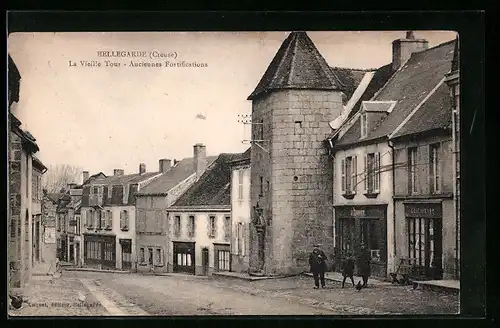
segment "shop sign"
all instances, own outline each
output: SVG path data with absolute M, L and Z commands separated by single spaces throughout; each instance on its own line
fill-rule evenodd
M 440 203 L 416 203 L 414 204 L 405 204 L 405 217 L 428 218 L 442 218 L 442 208 Z
M 342 218 L 385 218 L 385 213 L 386 205 L 380 206 L 344 206 L 335 208 L 336 214 L 337 217 Z

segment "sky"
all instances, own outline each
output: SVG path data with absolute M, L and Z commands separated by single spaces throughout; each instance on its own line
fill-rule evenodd
M 179 160 L 193 155 L 193 145 L 200 142 L 206 145 L 208 155 L 243 152 L 250 146 L 241 141 L 249 139 L 250 126 L 238 122 L 238 115 L 251 114 L 251 101 L 246 100 L 257 84 L 288 33 L 284 32 L 114 32 L 100 33 L 14 33 L 8 37 L 8 50 L 21 74 L 20 100 L 12 111 L 23 123 L 22 127 L 34 135 L 40 148 L 36 155 L 46 165 L 69 164 L 93 173 L 102 172 L 111 175 L 115 168 L 124 169 L 126 174 L 138 173 L 140 163 L 145 163 L 148 172 L 158 171 L 158 159 L 165 158 Z M 330 66 L 353 68 L 378 68 L 392 61 L 392 41 L 405 36 L 405 31 L 352 31 L 348 32 L 307 32 Z M 137 62 L 171 63 L 194 62 L 205 67 L 129 67 L 131 59 L 98 57 L 98 51 L 144 51 L 148 57 L 153 53 L 161 53 L 175 58 L 132 59 Z M 455 38 L 457 33 L 450 31 L 415 31 L 415 37 L 428 39 L 430 48 Z M 100 61 L 102 67 L 83 67 L 81 61 Z M 120 67 L 106 67 L 104 61 L 109 60 L 122 63 Z M 198 114 L 205 116 L 205 120 L 196 118 Z M 70 67 L 70 61 L 77 65 Z

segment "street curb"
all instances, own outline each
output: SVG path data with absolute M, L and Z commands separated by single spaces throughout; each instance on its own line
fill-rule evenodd
M 415 288 L 422 290 L 426 290 L 434 292 L 438 292 L 450 294 L 458 294 L 460 293 L 460 289 L 452 288 L 454 287 L 442 286 L 432 285 L 424 283 L 418 282 L 416 282 L 412 283 L 417 285 L 417 287 Z
M 377 281 L 377 283 L 372 285 L 376 286 L 392 286 L 394 285 L 390 283 L 385 281 Z M 342 283 L 342 279 L 338 278 L 334 278 L 325 276 L 325 280 L 332 281 L 336 283 L 340 284 Z M 304 276 L 312 277 L 313 275 L 313 274 L 309 272 L 305 272 L 301 274 Z
M 131 274 L 131 272 L 129 271 L 110 270 L 103 270 L 87 268 L 63 268 L 64 271 L 73 271 L 92 272 L 113 273 L 126 274 Z
M 212 277 L 218 277 L 225 278 L 242 280 L 247 281 L 254 281 L 267 280 L 284 278 L 298 276 L 301 274 L 288 275 L 270 276 L 250 276 L 230 275 L 222 273 L 218 273 L 214 272 L 213 274 L 212 272 Z

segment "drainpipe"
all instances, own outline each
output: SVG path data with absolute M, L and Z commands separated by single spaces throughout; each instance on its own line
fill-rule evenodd
M 333 244 L 333 266 L 332 271 L 336 271 L 337 269 L 338 263 L 336 263 L 336 256 L 337 256 L 336 252 L 338 251 L 336 247 L 336 229 L 335 210 L 334 206 L 335 202 L 335 176 L 336 178 L 335 171 L 335 156 L 332 150 L 333 148 L 333 143 L 330 138 L 329 140 L 328 138 L 329 146 L 328 153 L 329 155 L 332 159 L 332 182 L 331 180 L 332 186 L 332 220 L 333 226 L 332 224 Z
M 456 124 L 456 118 L 457 112 L 455 107 L 452 113 L 452 146 L 453 154 L 452 158 L 453 162 L 453 169 L 454 181 L 453 185 L 454 203 L 455 227 L 455 266 L 454 271 L 455 275 L 455 279 L 458 279 L 459 273 L 458 267 L 459 263 L 459 216 L 459 202 L 457 198 L 458 196 L 458 191 L 457 184 L 458 180 L 457 173 L 457 147 Z
M 388 145 L 391 149 L 392 163 L 392 169 L 391 167 L 392 175 L 392 179 L 393 211 L 393 266 L 395 266 L 396 260 L 396 202 L 395 197 L 394 199 L 396 189 L 395 188 L 395 159 L 394 146 L 393 142 L 389 139 L 388 140 Z

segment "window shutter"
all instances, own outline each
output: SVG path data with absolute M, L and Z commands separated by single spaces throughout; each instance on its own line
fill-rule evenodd
M 98 204 L 102 205 L 103 201 L 103 188 L 104 187 L 100 186 L 98 188 Z
M 380 153 L 378 152 L 376 153 L 375 154 L 375 160 L 374 171 L 375 169 L 374 175 L 375 179 L 374 180 L 374 190 L 375 192 L 379 192 L 380 190 Z
M 103 189 L 103 203 L 105 206 L 108 202 L 108 198 L 109 190 L 108 192 L 109 187 L 108 186 L 104 186 Z
M 211 237 L 211 216 L 208 216 L 207 225 L 207 233 L 208 237 Z
M 122 211 L 120 211 L 120 228 L 123 229 L 125 221 L 124 223 L 124 212 Z
M 353 156 L 352 163 L 353 168 L 352 169 L 352 186 L 351 188 L 353 193 L 356 193 L 357 185 L 357 156 Z
M 363 176 L 364 188 L 363 187 L 364 193 L 366 193 L 368 192 L 368 180 L 370 177 L 369 171 L 368 156 L 366 153 L 364 156 L 364 172 Z
M 341 190 L 342 194 L 345 194 L 346 188 L 346 184 L 345 167 L 345 159 L 341 159 Z

